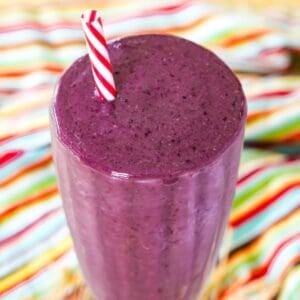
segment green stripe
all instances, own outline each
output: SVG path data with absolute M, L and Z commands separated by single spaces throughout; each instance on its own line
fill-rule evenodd
M 241 165 L 243 165 L 243 163 L 246 163 L 253 160 L 255 161 L 261 158 L 265 158 L 267 154 L 268 156 L 272 155 L 272 157 L 275 153 L 273 152 L 264 150 L 244 149 L 243 153 L 242 151 L 241 161 Z M 279 157 L 281 157 L 277 154 L 276 152 L 276 156 Z
M 278 298 L 278 300 L 299 300 L 300 290 L 300 266 L 296 266 L 287 277 L 284 283 L 284 286 Z
M 239 24 L 237 29 L 237 25 L 235 21 L 233 24 L 226 26 L 234 26 L 231 28 L 223 28 L 225 29 L 214 33 L 212 32 L 211 31 L 212 36 L 211 36 L 206 39 L 201 39 L 201 43 L 217 43 L 219 40 L 230 37 L 232 35 L 236 35 L 236 31 L 239 30 L 241 30 L 250 29 L 252 28 L 248 25 L 250 24 Z M 243 34 L 239 31 L 238 33 L 239 34 Z M 213 29 L 216 30 L 216 28 Z M 251 26 L 253 26 L 252 24 Z
M 283 116 L 283 118 L 282 122 L 275 127 L 269 127 L 265 125 L 263 130 L 254 130 L 258 133 L 256 134 L 247 134 L 247 129 L 246 132 L 246 139 L 249 140 L 255 140 L 272 141 L 285 136 L 287 132 L 288 133 L 298 132 L 300 127 L 300 111 L 298 114 L 292 117 L 291 117 L 287 115 Z
M 33 185 L 32 185 L 28 188 L 24 190 L 22 190 L 17 193 L 12 196 L 14 197 L 9 197 L 5 200 L 1 200 L 1 205 L 3 206 L 7 206 L 5 205 L 16 203 L 21 200 L 28 197 L 32 196 L 43 190 L 56 185 L 56 178 L 54 175 L 50 175 L 42 180 L 36 180 Z
M 48 50 L 44 48 L 39 51 L 35 55 L 30 57 L 22 56 L 18 57 L 14 57 L 13 61 L 6 60 L 0 57 L 0 67 L 9 67 L 13 66 L 14 67 L 18 65 L 23 68 L 27 66 L 29 67 L 37 63 L 43 64 L 50 63 L 66 65 L 73 61 L 73 60 L 81 55 L 83 55 L 86 51 L 84 46 L 80 47 L 76 47 L 76 48 L 66 52 L 64 55 L 61 55 L 62 52 L 58 49 L 59 54 L 52 50 Z
M 273 251 L 276 246 L 280 244 L 284 237 L 290 236 L 298 232 L 298 225 L 299 221 L 296 217 L 292 222 L 287 221 L 284 227 L 279 230 L 281 231 L 276 231 L 272 237 L 268 239 L 269 243 L 267 244 L 262 244 L 257 248 L 256 252 L 248 253 L 242 257 L 242 259 L 238 261 L 235 265 L 228 265 L 227 268 L 228 270 L 226 276 L 228 281 L 233 278 L 237 278 L 241 276 L 239 275 L 247 272 L 256 267 L 266 260 L 266 257 L 270 255 Z M 230 284 L 230 282 L 227 283 Z
M 249 201 L 253 201 L 252 199 L 255 194 L 260 193 L 267 188 L 269 184 L 274 183 L 275 179 L 281 181 L 283 176 L 287 177 L 292 174 L 297 174 L 300 180 L 300 165 L 295 165 L 283 167 L 282 166 L 274 167 L 271 169 L 266 170 L 263 174 L 257 176 L 248 184 L 238 189 L 234 200 L 233 207 L 233 211 L 238 208 L 242 206 L 245 202 Z

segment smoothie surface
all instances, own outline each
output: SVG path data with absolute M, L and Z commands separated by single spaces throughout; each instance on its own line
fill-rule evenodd
M 140 35 L 121 39 L 110 43 L 108 47 L 113 69 L 117 92 L 115 101 L 108 103 L 98 98 L 88 56 L 81 57 L 64 73 L 58 86 L 54 111 L 57 120 L 59 138 L 68 147 L 87 165 L 97 170 L 112 172 L 126 173 L 136 177 L 159 177 L 176 175 L 205 166 L 221 155 L 243 128 L 246 111 L 245 98 L 238 80 L 232 72 L 222 61 L 209 51 L 191 42 L 174 36 L 158 35 Z

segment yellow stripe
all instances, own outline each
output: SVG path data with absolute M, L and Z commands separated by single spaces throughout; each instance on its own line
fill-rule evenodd
M 278 118 L 275 120 L 282 120 L 282 116 L 287 116 L 292 112 L 298 111 L 300 110 L 300 106 L 299 102 L 293 102 L 293 103 L 277 109 L 276 110 L 275 108 L 273 113 L 268 114 L 268 119 L 273 118 L 271 119 Z M 261 118 L 247 124 L 246 135 L 249 131 L 253 132 L 261 130 L 261 128 L 265 128 L 267 124 L 267 122 L 271 122 L 266 120 L 266 118 Z
M 278 300 L 283 300 L 287 299 L 286 296 L 288 296 L 290 294 L 288 288 L 289 290 L 289 282 L 294 281 L 295 281 L 299 282 L 300 274 L 300 265 L 296 266 L 295 266 L 283 280 L 284 280 L 282 284 L 283 287 L 281 292 L 278 298 Z
M 53 92 L 53 88 L 48 88 L 45 90 L 39 91 L 31 93 L 32 94 L 27 95 L 24 93 L 19 93 L 12 99 L 8 99 L 14 102 L 13 103 L 3 107 L 0 111 L 0 117 L 4 116 L 3 117 L 19 113 L 28 113 L 28 109 L 35 109 L 40 107 L 44 107 L 49 104 L 49 98 L 50 100 Z M 18 101 L 14 100 L 18 97 Z
M 13 273 L 7 276 L 0 281 L 0 294 L 7 290 L 20 283 L 27 278 L 34 275 L 40 270 L 48 265 L 54 260 L 71 249 L 72 245 L 71 239 L 72 238 L 68 237 L 54 248 L 49 249 L 46 253 L 38 257 L 20 269 Z
M 49 123 L 48 118 L 48 116 L 38 116 L 40 117 L 36 117 L 29 122 L 28 120 L 25 125 L 24 121 L 23 123 L 18 123 L 18 120 L 11 118 L 12 119 L 7 119 L 1 120 L 0 133 L 0 138 L 4 138 L 7 136 L 20 134 L 25 133 L 29 131 L 38 130 L 38 129 L 47 127 Z
M 246 162 L 241 161 L 241 163 L 239 171 L 239 176 L 241 179 L 241 177 L 246 175 L 252 171 L 260 167 L 267 165 L 272 165 L 281 162 L 285 160 L 285 157 L 279 154 L 268 152 L 267 155 L 264 156 L 259 158 L 251 159 L 250 161 Z
M 287 174 L 281 175 L 280 173 L 279 177 L 271 181 L 270 183 L 253 195 L 253 197 L 248 198 L 241 206 L 233 210 L 231 217 L 231 221 L 233 221 L 237 218 L 239 218 L 244 214 L 254 209 L 258 206 L 263 203 L 268 199 L 274 196 L 279 193 L 285 188 L 295 183 L 300 183 L 300 174 Z
M 281 221 L 269 229 L 262 235 L 258 238 L 256 242 L 246 248 L 242 249 L 231 257 L 227 266 L 227 270 L 234 267 L 234 265 L 239 265 L 244 260 L 252 254 L 256 252 L 260 252 L 260 249 L 269 247 L 274 244 L 273 242 L 275 236 L 281 235 L 281 240 L 285 239 L 285 234 L 281 234 L 288 229 L 290 231 L 289 234 L 297 233 L 299 231 L 300 213 L 300 208 L 292 214 L 287 218 Z

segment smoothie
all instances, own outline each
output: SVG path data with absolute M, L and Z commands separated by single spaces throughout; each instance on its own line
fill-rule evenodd
M 117 40 L 109 44 L 108 48 L 118 95 L 112 103 L 99 100 L 95 87 L 88 56 L 81 57 L 66 71 L 59 82 L 51 109 L 51 118 L 53 150 L 64 207 L 81 268 L 89 286 L 96 299 L 103 300 L 191 300 L 196 298 L 215 261 L 229 214 L 234 193 L 246 115 L 246 102 L 239 81 L 226 65 L 211 52 L 191 42 L 177 37 L 161 35 L 141 35 Z

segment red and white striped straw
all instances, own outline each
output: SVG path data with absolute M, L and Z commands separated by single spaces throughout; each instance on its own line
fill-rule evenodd
M 108 52 L 107 45 L 104 35 L 102 22 L 99 14 L 96 10 L 92 10 L 83 13 L 81 17 L 81 21 L 83 29 L 85 36 L 87 47 L 92 69 L 93 74 L 97 90 L 101 97 L 108 101 L 114 101 L 116 94 L 116 90 L 112 72 L 112 68 Z

